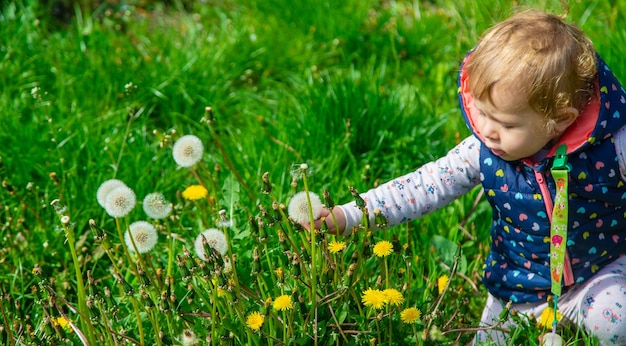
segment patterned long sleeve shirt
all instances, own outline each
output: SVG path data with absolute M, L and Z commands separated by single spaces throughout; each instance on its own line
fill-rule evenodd
M 415 171 L 387 182 L 362 194 L 361 197 L 365 200 L 369 213 L 371 228 L 376 230 L 373 211 L 378 208 L 388 220 L 388 227 L 414 220 L 439 209 L 469 191 L 481 182 L 480 175 L 480 153 L 481 143 L 478 138 L 472 135 L 466 138 L 444 156 L 435 161 L 427 163 Z M 343 235 L 348 235 L 354 227 L 359 225 L 362 219 L 362 211 L 352 202 L 340 206 L 346 215 L 346 227 Z M 619 130 L 615 136 L 615 144 L 617 152 L 621 175 L 626 177 L 626 127 Z

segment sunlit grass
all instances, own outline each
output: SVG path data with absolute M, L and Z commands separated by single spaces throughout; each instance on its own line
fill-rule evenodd
M 476 6 L 474 1 L 375 2 L 350 0 L 332 8 L 322 1 L 274 1 L 225 2 L 191 5 L 184 11 L 175 6 L 109 5 L 75 8 L 70 24 L 52 20 L 49 9 L 28 1 L 5 2 L 0 12 L 0 153 L 2 248 L 0 252 L 0 339 L 6 345 L 88 341 L 92 344 L 189 344 L 193 341 L 216 344 L 468 344 L 478 323 L 486 294 L 479 278 L 486 250 L 491 211 L 477 189 L 433 215 L 379 232 L 369 232 L 367 225 L 348 238 L 319 231 L 313 236 L 287 218 L 287 205 L 297 192 L 308 191 L 322 196 L 326 189 L 337 204 L 351 201 L 350 186 L 362 192 L 441 155 L 469 133 L 458 111 L 456 92 L 457 65 L 485 29 L 512 11 L 510 1 L 491 1 L 491 6 Z M 623 75 L 626 34 L 614 28 L 624 19 L 624 6 L 595 1 L 571 4 L 570 18 L 584 28 L 618 76 Z M 110 216 L 95 198 L 101 183 L 116 177 L 135 192 L 138 202 L 127 215 Z M 183 169 L 172 158 L 172 145 L 184 135 L 196 135 L 205 146 L 201 161 Z M 136 221 L 150 221 L 159 233 L 156 246 L 145 253 L 123 239 L 128 227 Z M 165 219 L 152 219 L 143 212 L 143 197 L 157 191 L 174 207 Z M 213 227 L 225 234 L 226 252 L 216 255 L 198 235 Z M 541 331 L 533 322 L 521 325 L 512 335 L 516 344 L 536 344 Z M 575 329 L 566 333 L 570 343 L 594 344 L 592 340 Z M 558 0 L 546 8 L 559 11 Z M 197 243 L 209 256 L 197 254 Z

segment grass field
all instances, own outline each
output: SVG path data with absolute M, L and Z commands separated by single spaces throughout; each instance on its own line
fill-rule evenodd
M 396 1 L 209 0 L 193 2 L 110 1 L 98 6 L 82 0 L 82 6 L 57 7 L 32 1 L 4 1 L 0 10 L 0 218 L 2 246 L 0 253 L 0 341 L 4 344 L 160 344 L 269 345 L 281 344 L 430 345 L 470 343 L 487 293 L 480 283 L 480 273 L 487 248 L 491 210 L 477 189 L 426 218 L 378 232 L 363 231 L 347 239 L 321 232 L 313 238 L 286 218 L 285 209 L 294 193 L 307 190 L 321 196 L 326 189 L 337 204 L 352 201 L 349 186 L 362 192 L 438 157 L 469 134 L 458 109 L 456 80 L 459 62 L 487 27 L 511 14 L 519 5 L 563 13 L 560 1 L 472 1 L 468 0 Z M 620 1 L 571 1 L 568 19 L 584 29 L 618 77 L 625 78 L 626 32 L 621 24 L 626 18 L 626 5 Z M 136 204 L 128 214 L 113 218 L 98 204 L 97 192 L 103 181 L 118 179 L 135 192 Z M 159 241 L 152 250 L 139 254 L 122 239 L 130 224 L 144 220 L 155 226 Z M 196 135 L 205 147 L 199 163 L 181 168 L 173 159 L 172 145 L 184 135 Z M 203 262 L 194 250 L 194 242 L 201 232 L 214 227 L 225 233 L 225 253 Z M 144 211 L 144 196 L 158 191 L 174 207 L 164 219 L 149 218 Z M 533 321 L 520 324 L 511 344 L 536 345 L 541 330 Z M 577 330 L 566 330 L 569 345 L 593 345 L 595 341 Z M 378 305 L 371 302 L 385 288 L 402 295 Z M 375 245 L 393 243 L 393 253 L 383 256 Z M 188 186 L 207 188 L 189 199 Z

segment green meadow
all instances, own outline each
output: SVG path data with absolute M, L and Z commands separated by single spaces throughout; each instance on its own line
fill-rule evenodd
M 0 342 L 5 345 L 379 345 L 468 345 L 473 339 L 487 294 L 479 279 L 488 247 L 491 210 L 478 188 L 426 218 L 372 232 L 366 224 L 347 238 L 319 230 L 312 234 L 290 220 L 287 211 L 292 195 L 304 191 L 323 197 L 326 190 L 336 205 L 353 201 L 352 189 L 363 192 L 443 155 L 470 133 L 462 119 L 457 100 L 457 67 L 484 30 L 521 8 L 538 8 L 561 14 L 565 12 L 561 1 L 447 0 L 415 1 L 321 0 L 87 1 L 45 2 L 3 1 L 0 10 Z M 618 78 L 626 78 L 626 29 L 626 4 L 618 1 L 571 1 L 567 19 L 583 28 Z M 133 191 L 136 202 L 126 214 L 113 218 L 96 198 L 100 186 L 115 178 Z M 173 159 L 173 144 L 184 135 L 194 135 L 204 144 L 200 161 L 184 168 Z M 155 246 L 144 253 L 124 240 L 124 235 L 136 221 L 148 221 L 159 236 Z M 511 332 L 511 345 L 536 345 L 545 328 L 511 313 L 520 326 Z M 165 218 L 148 217 L 144 197 L 159 192 L 173 208 Z M 596 345 L 582 330 L 566 326 L 559 328 L 568 345 Z M 199 235 L 210 228 L 225 234 L 224 253 L 218 255 L 209 238 L 197 248 Z

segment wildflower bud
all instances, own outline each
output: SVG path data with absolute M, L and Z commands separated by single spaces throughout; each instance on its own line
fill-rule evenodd
M 258 247 L 255 247 L 253 253 L 253 260 L 252 264 L 251 273 L 252 275 L 256 275 L 259 273 L 260 269 L 260 258 L 258 254 Z
M 275 271 L 275 273 L 278 279 L 278 284 L 281 285 L 284 283 L 284 276 L 283 269 L 279 267 Z
M 377 286 L 381 286 L 382 284 L 382 277 L 380 274 L 377 278 L 376 283 L 375 285 Z
M 168 295 L 166 291 L 162 291 L 161 294 L 159 308 L 162 313 L 169 313 L 170 311 L 170 306 L 168 300 Z
M 190 306 L 194 302 L 195 296 L 195 289 L 194 291 L 193 286 L 191 283 L 187 286 L 187 291 L 188 289 L 186 296 L 187 302 Z
M 379 228 L 385 228 L 388 224 L 387 218 L 383 215 L 380 209 L 374 209 L 375 221 L 375 225 Z
M 120 274 L 117 274 L 117 282 L 122 285 L 123 290 L 126 295 L 128 296 L 132 295 L 134 291 L 132 287 Z
M 187 260 L 179 255 L 176 255 L 177 261 L 177 265 L 181 271 L 182 273 L 182 278 L 184 281 L 188 280 L 191 276 L 191 274 L 186 264 Z
M 272 226 L 274 223 L 274 219 L 269 214 L 263 206 L 264 205 L 259 204 L 258 207 L 261 213 L 261 215 L 265 221 L 269 226 Z
M 512 306 L 512 302 L 510 301 L 508 301 L 505 307 L 501 312 L 499 316 L 499 321 L 504 322 L 505 322 L 508 320 L 511 306 Z M 547 299 L 550 299 L 551 295 L 550 297 Z
M 278 233 L 279 243 L 280 243 L 284 253 L 286 253 L 290 251 L 289 245 L 287 243 L 285 239 L 285 236 L 283 232 L 279 230 Z
M 295 190 L 297 189 L 297 179 L 296 177 L 292 177 L 292 181 L 290 185 L 294 191 Z
M 248 219 L 248 222 L 250 226 L 251 232 L 251 233 L 254 237 L 258 237 L 259 231 L 259 226 L 258 224 L 252 216 L 251 215 Z
M 365 201 L 363 199 L 359 194 L 357 190 L 353 187 L 349 187 L 350 192 L 355 200 L 357 207 L 362 208 L 364 208 L 366 205 Z
M 325 206 L 327 209 L 331 210 L 334 208 L 335 204 L 333 200 L 332 200 L 329 192 L 326 188 L 323 193 L 323 195 Z
M 264 314 L 265 316 L 269 316 L 271 312 L 273 302 L 271 297 L 268 297 L 264 302 Z
M 149 310 L 154 307 L 154 303 L 152 300 L 152 299 L 148 293 L 145 289 L 146 288 L 140 288 L 140 290 L 141 300 L 147 310 Z
M 293 277 L 299 277 L 301 273 L 300 265 L 295 256 L 294 257 L 290 270 Z
M 366 259 L 371 257 L 372 253 L 370 246 L 370 242 L 367 240 L 365 240 L 363 244 L 362 254 L 363 258 L 367 258 Z
M 265 172 L 262 177 L 262 193 L 266 194 L 270 194 L 272 190 L 272 186 L 269 180 L 269 172 Z
M 59 183 L 59 181 L 58 176 L 56 172 L 50 172 L 49 174 L 49 178 L 52 180 L 54 184 L 58 185 Z
M 303 262 L 305 263 L 309 263 L 310 261 L 310 257 L 308 252 L 306 251 L 302 251 L 301 255 L 300 255 Z
M 392 239 L 393 251 L 396 253 L 400 253 L 402 250 L 402 246 L 399 241 L 398 237 L 394 234 L 392 237 Z
M 5 180 L 6 181 L 2 181 L 2 185 L 4 189 L 5 188 L 10 195 L 12 195 L 16 192 L 15 191 L 14 187 Z
M 88 270 L 87 273 L 87 282 L 88 286 L 89 294 L 94 294 L 94 285 L 95 281 L 91 273 L 91 270 Z
M 302 295 L 298 295 L 298 302 L 299 308 L 301 312 L 306 312 L 307 310 L 307 308 L 304 296 Z
M 41 275 L 43 271 L 39 264 L 35 264 L 33 269 L 32 271 L 33 275 L 38 276 L 40 276 Z
M 61 222 L 64 226 L 65 225 L 69 224 L 70 220 L 70 217 L 67 215 L 63 215 L 61 218 Z
M 284 209 L 285 207 L 284 205 L 278 204 L 278 202 L 277 201 L 273 201 L 272 205 L 273 213 L 273 221 L 275 222 L 279 222 L 281 221 L 283 217 L 282 216 L 281 209 Z
M 139 264 L 137 267 L 138 275 L 139 273 L 140 283 L 141 281 L 140 287 L 146 287 L 150 285 L 150 280 L 147 275 L 143 269 Z
M 210 124 L 214 122 L 215 120 L 215 118 L 213 112 L 212 107 L 208 106 L 206 107 L 205 108 L 205 118 L 206 118 L 208 123 Z
M 267 238 L 267 234 L 264 223 L 260 217 L 257 217 L 258 226 L 259 230 L 259 241 L 262 243 L 266 242 Z

